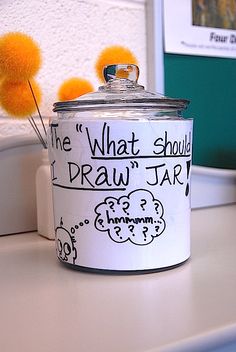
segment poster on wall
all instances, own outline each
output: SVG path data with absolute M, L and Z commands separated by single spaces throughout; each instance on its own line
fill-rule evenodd
M 165 52 L 169 53 L 193 55 L 223 57 L 236 58 L 236 0 L 164 0 L 164 34 Z

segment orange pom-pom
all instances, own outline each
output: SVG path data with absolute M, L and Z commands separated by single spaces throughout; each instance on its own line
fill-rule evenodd
M 30 89 L 28 81 L 19 81 L 15 82 L 8 80 L 4 79 L 1 83 L 0 88 L 0 103 L 2 107 L 7 113 L 16 117 L 22 118 L 32 114 L 36 111 L 36 107 L 31 90 Z M 41 101 L 41 91 L 38 84 L 32 79 L 30 82 L 38 105 Z
M 0 80 L 3 79 L 3 75 L 1 71 L 1 67 L 0 69 Z
M 96 62 L 96 67 L 95 65 L 97 75 L 100 80 L 104 82 L 103 72 L 103 68 L 108 65 L 117 64 L 133 64 L 137 65 L 137 60 L 133 53 L 127 48 L 122 46 L 111 46 L 106 48 L 100 53 L 100 54 Z
M 131 71 L 127 69 L 129 68 L 125 69 L 126 70 L 122 69 L 117 70 L 116 75 L 117 78 L 126 79 L 128 79 L 129 75 L 129 71 Z
M 0 70 L 1 74 L 7 78 L 15 81 L 18 80 L 22 81 L 29 79 L 35 75 L 39 69 L 41 64 L 41 56 L 39 47 L 31 37 L 25 34 L 17 32 L 11 32 L 4 35 L 0 38 Z
M 84 94 L 94 91 L 94 89 L 92 85 L 88 80 L 80 78 L 73 77 L 63 82 L 58 91 L 58 96 L 60 101 L 72 100 Z

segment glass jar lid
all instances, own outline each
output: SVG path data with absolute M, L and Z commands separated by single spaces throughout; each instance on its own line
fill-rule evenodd
M 106 83 L 105 85 L 99 87 L 98 91 L 81 96 L 76 99 L 68 101 L 58 102 L 54 104 L 53 112 L 79 111 L 105 109 L 125 109 L 129 108 L 136 109 L 148 109 L 167 110 L 169 111 L 174 110 L 180 111 L 186 108 L 189 102 L 188 100 L 182 99 L 173 99 L 157 93 L 146 91 L 143 86 L 138 84 L 139 70 L 138 66 L 129 64 L 119 64 L 115 65 L 109 65 L 104 68 L 104 76 Z

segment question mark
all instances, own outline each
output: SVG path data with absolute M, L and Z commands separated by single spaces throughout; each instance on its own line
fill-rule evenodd
M 156 201 L 155 203 L 154 201 L 155 209 L 156 213 L 159 214 L 158 210 L 159 204 L 160 203 Z
M 115 212 L 114 207 L 115 204 L 114 201 L 109 201 L 108 204 L 109 205 L 111 210 L 114 212 Z
M 103 220 L 104 219 L 99 219 L 98 222 L 104 229 Z
M 130 214 L 127 212 L 127 210 L 129 207 L 129 202 L 125 201 L 127 202 L 123 202 L 123 207 L 122 208 L 124 212 L 128 215 Z
M 134 226 L 135 225 L 128 225 L 128 229 L 129 229 L 133 236 L 135 236 L 135 234 L 133 234 Z
M 140 205 L 143 211 L 145 211 L 144 206 L 145 204 L 146 206 L 147 201 L 145 199 L 141 199 L 142 204 L 141 202 Z
M 147 234 L 146 236 L 146 234 L 148 230 L 148 227 L 143 227 L 143 229 L 144 241 L 146 241 Z
M 120 230 L 121 232 L 121 227 L 117 226 L 115 226 L 114 229 L 116 233 L 117 236 L 119 236 Z M 120 237 L 118 238 L 122 239 L 122 237 Z

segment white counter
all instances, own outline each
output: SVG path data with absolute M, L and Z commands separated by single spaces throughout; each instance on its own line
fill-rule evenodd
M 65 267 L 57 261 L 54 248 L 54 242 L 43 238 L 34 233 L 30 233 L 0 237 L 0 298 L 0 351 L 5 352 L 97 352 L 186 351 L 216 351 L 216 345 L 231 343 L 236 345 L 236 205 L 192 211 L 192 257 L 187 263 L 173 270 L 152 274 L 133 276 L 111 276 L 78 272 Z

